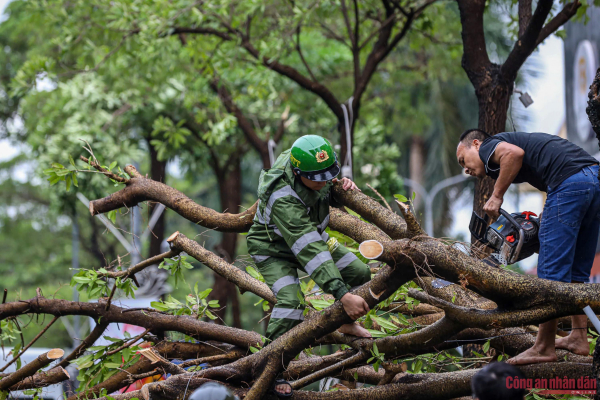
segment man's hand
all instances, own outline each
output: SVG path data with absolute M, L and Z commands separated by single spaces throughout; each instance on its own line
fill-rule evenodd
M 344 190 L 355 190 L 361 191 L 353 181 L 348 178 L 345 177 L 341 179 L 341 180 L 343 187 Z M 338 182 L 338 180 L 339 179 L 335 178 L 331 181 L 334 183 Z
M 370 309 L 367 303 L 362 297 L 348 293 L 346 293 L 340 300 L 342 303 L 347 314 L 354 320 L 355 320 L 365 315 L 370 311 Z
M 495 195 L 492 195 L 485 205 L 483 209 L 486 214 L 490 216 L 494 221 L 499 217 L 499 210 L 501 206 L 503 203 L 503 198 Z

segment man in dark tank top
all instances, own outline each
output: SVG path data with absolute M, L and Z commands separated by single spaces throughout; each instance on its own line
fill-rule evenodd
M 492 218 L 498 218 L 504 195 L 511 183 L 527 182 L 539 190 L 547 193 L 539 234 L 540 248 L 537 271 L 539 278 L 563 282 L 588 283 L 600 230 L 600 182 L 598 178 L 598 161 L 582 149 L 569 141 L 556 136 L 540 133 L 506 132 L 491 136 L 477 128 L 463 132 L 457 147 L 457 159 L 467 174 L 480 178 L 489 176 L 496 180 L 493 193 L 484 206 L 484 211 Z M 557 320 L 552 320 L 541 324 L 534 346 L 508 361 L 512 364 L 526 364 L 557 361 L 555 348 L 567 349 L 577 354 L 589 355 L 586 315 L 572 316 L 572 330 L 569 336 L 555 340 Z

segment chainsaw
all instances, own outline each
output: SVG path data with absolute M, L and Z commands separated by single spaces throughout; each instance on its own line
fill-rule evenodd
M 540 222 L 535 213 L 528 211 L 511 214 L 500 208 L 500 216 L 491 226 L 489 217 L 486 213 L 483 219 L 476 212 L 472 213 L 469 229 L 475 238 L 493 250 L 492 255 L 482 260 L 487 264 L 494 267 L 513 264 L 539 252 L 539 243 L 538 234 L 540 226 Z M 432 280 L 432 287 L 440 289 L 452 284 L 451 282 L 439 278 Z
M 469 227 L 470 231 L 476 239 L 492 249 L 494 253 L 492 255 L 500 264 L 507 265 L 513 264 L 530 256 L 535 253 L 539 253 L 539 243 L 538 234 L 540 226 L 540 222 L 535 213 L 528 211 L 510 214 L 504 210 L 500 209 L 500 218 L 490 225 L 490 220 L 487 214 L 482 218 L 473 211 Z

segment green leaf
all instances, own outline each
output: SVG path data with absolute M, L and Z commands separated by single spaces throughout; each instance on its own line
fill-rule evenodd
M 263 277 L 255 268 L 251 266 L 247 266 L 246 268 L 246 272 L 254 278 L 264 283 L 265 281 Z
M 484 343 L 483 347 L 483 351 L 487 353 L 489 351 L 490 347 L 490 342 L 488 339 L 488 341 Z
M 198 294 L 198 298 L 200 299 L 204 299 L 211 293 L 212 289 L 210 288 L 208 288 Z
M 423 364 L 422 360 L 418 360 L 414 365 L 413 368 L 413 372 L 417 373 L 421 372 L 423 365 Z
M 151 307 L 157 310 L 162 311 L 168 311 L 169 309 L 170 308 L 163 303 L 158 301 L 154 301 L 152 302 L 151 303 Z
M 379 325 L 388 330 L 393 331 L 395 331 L 399 328 L 391 322 L 386 319 L 381 317 L 377 317 L 373 316 L 373 320 L 377 322 Z
M 324 309 L 330 306 L 334 303 L 333 299 L 328 300 L 318 299 L 313 299 L 311 300 L 310 301 L 311 305 L 317 310 L 319 311 Z
M 378 349 L 376 343 L 373 343 L 373 352 L 375 355 L 379 355 Z
M 394 196 L 398 201 L 403 202 L 407 202 L 408 200 L 408 198 L 400 194 L 394 194 Z
M 217 317 L 208 310 L 205 310 L 206 314 L 211 320 L 215 320 Z
M 377 371 L 378 373 L 379 366 L 381 362 L 379 359 L 373 366 L 373 367 L 376 373 Z
M 382 332 L 377 330 L 367 329 L 373 338 L 374 337 L 380 338 L 383 337 L 388 337 L 389 335 L 388 333 Z
M 249 348 L 252 353 L 256 353 L 260 351 L 260 350 L 252 346 L 249 347 Z
M 114 169 L 117 165 L 117 161 L 113 161 L 110 165 L 108 169 L 110 170 Z
M 116 210 L 113 210 L 106 213 L 107 218 L 114 224 L 116 223 Z

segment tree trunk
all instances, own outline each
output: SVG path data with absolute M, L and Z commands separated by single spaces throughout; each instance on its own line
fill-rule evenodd
M 234 214 L 239 212 L 241 201 L 241 163 L 239 159 L 234 159 L 229 170 L 217 175 L 218 179 L 221 207 L 223 212 Z M 233 326 L 240 328 L 241 326 L 239 301 L 237 287 L 215 272 L 213 289 L 209 299 L 219 301 L 220 309 L 216 314 L 219 316 L 218 323 L 223 323 L 227 308 L 230 305 L 232 309 L 233 322 Z M 233 232 L 223 232 L 221 242 L 215 249 L 216 253 L 230 263 L 234 260 L 238 234 Z
M 480 81 L 476 88 L 476 95 L 478 99 L 479 109 L 479 117 L 478 128 L 492 135 L 505 131 L 506 125 L 507 113 L 512 93 L 512 88 L 515 82 L 501 82 L 500 66 L 492 64 L 488 71 L 492 78 L 492 82 Z M 483 207 L 492 195 L 494 188 L 495 180 L 487 176 L 483 179 L 480 179 L 476 182 L 475 187 L 473 205 L 473 209 L 478 215 L 483 216 Z M 471 344 L 463 347 L 464 357 L 475 357 L 474 351 L 480 354 L 485 354 L 482 344 Z M 471 242 L 476 243 L 473 237 Z
M 482 79 L 476 87 L 476 95 L 478 99 L 479 109 L 479 119 L 478 128 L 483 130 L 492 135 L 505 131 L 506 127 L 507 113 L 514 84 L 514 81 L 509 82 L 502 80 L 499 65 L 492 64 L 488 71 L 487 80 Z M 480 215 L 483 215 L 483 208 L 485 204 L 492 195 L 495 181 L 488 177 L 484 179 L 479 180 L 475 186 L 473 209 Z
M 418 183 L 422 186 L 424 186 L 424 174 L 426 158 L 425 143 L 422 137 L 416 136 L 412 136 L 410 145 L 409 176 L 411 180 Z M 414 203 L 415 211 L 421 204 L 423 199 L 419 196 L 416 196 Z
M 150 245 L 148 259 L 162 253 L 161 248 L 161 244 L 164 240 L 165 228 L 165 219 L 166 209 L 161 215 L 155 225 L 150 235 Z M 151 172 L 151 178 L 162 183 L 166 183 L 166 161 L 159 161 L 156 149 L 148 142 L 150 150 Z M 158 203 L 153 203 L 149 202 L 149 216 L 151 215 Z

